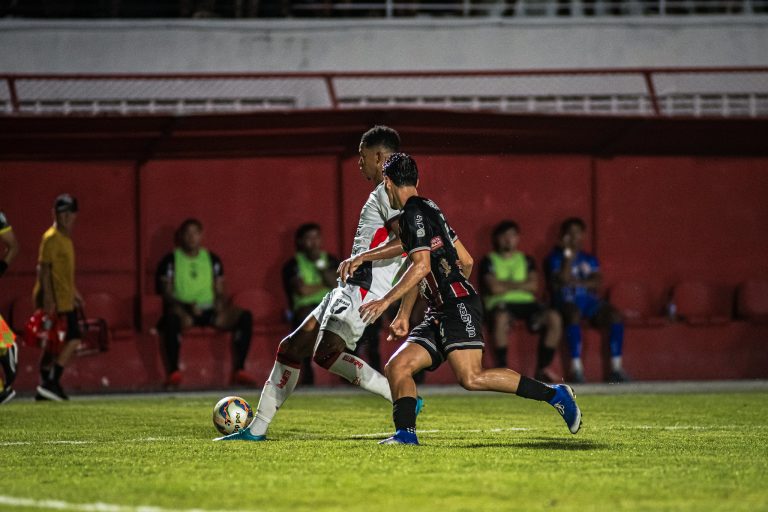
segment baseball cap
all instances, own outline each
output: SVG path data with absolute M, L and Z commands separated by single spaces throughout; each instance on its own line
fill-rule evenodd
M 69 211 L 70 212 L 78 212 L 78 203 L 77 199 L 69 194 L 60 194 L 56 199 L 54 205 L 54 209 L 57 213 Z

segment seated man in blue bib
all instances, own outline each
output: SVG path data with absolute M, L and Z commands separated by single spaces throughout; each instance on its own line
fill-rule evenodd
M 607 331 L 611 356 L 609 382 L 623 382 L 628 380 L 622 365 L 624 327 L 620 312 L 598 294 L 602 281 L 602 275 L 597 257 L 583 250 L 584 237 L 586 230 L 586 223 L 581 218 L 573 217 L 567 219 L 561 224 L 559 244 L 551 251 L 546 263 L 553 306 L 561 312 L 565 327 L 565 335 L 571 354 L 570 381 L 579 383 L 585 381 L 581 356 L 582 340 L 580 321 L 586 318 L 594 327 Z
M 181 383 L 182 377 L 179 367 L 180 344 L 182 331 L 195 326 L 210 326 L 219 330 L 232 332 L 232 371 L 231 380 L 232 384 L 255 385 L 258 381 L 244 370 L 245 362 L 250 347 L 252 332 L 252 313 L 232 304 L 224 295 L 223 268 L 220 258 L 202 246 L 203 227 L 199 220 L 191 218 L 184 221 L 176 232 L 176 249 L 161 260 L 156 274 L 158 291 L 163 297 L 163 315 L 158 325 L 161 336 L 162 349 L 167 372 L 166 386 L 175 387 Z

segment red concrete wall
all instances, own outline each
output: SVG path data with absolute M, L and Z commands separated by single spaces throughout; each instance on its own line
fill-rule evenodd
M 79 286 L 83 292 L 106 290 L 123 300 L 131 314 L 135 300 L 153 292 L 152 274 L 159 258 L 171 248 L 173 230 L 186 216 L 200 217 L 206 228 L 206 244 L 223 258 L 230 292 L 259 287 L 277 291 L 276 301 L 283 301 L 279 269 L 293 251 L 293 231 L 298 224 L 312 220 L 324 226 L 326 247 L 342 258 L 348 255 L 360 209 L 372 187 L 360 177 L 356 157 L 298 156 L 288 157 L 206 160 L 152 160 L 137 170 L 132 162 L 0 162 L 0 208 L 7 213 L 22 244 L 22 254 L 0 282 L 0 312 L 6 315 L 15 298 L 30 296 L 40 234 L 51 224 L 51 204 L 56 195 L 67 190 L 80 198 L 81 211 L 75 233 Z M 624 279 L 648 282 L 660 309 L 669 286 L 686 279 L 706 280 L 732 289 L 746 277 L 768 278 L 768 158 L 620 157 L 601 160 L 582 155 L 483 155 L 415 154 L 421 170 L 421 193 L 436 200 L 477 261 L 490 249 L 490 229 L 502 218 L 515 218 L 522 227 L 522 248 L 541 261 L 555 241 L 558 224 L 565 216 L 580 215 L 590 224 L 588 246 L 594 246 L 601 260 L 608 285 Z M 628 332 L 627 368 L 641 378 L 674 378 L 637 345 L 650 336 L 656 344 L 679 339 L 681 326 Z M 277 318 L 268 335 L 259 336 L 249 367 L 264 373 L 278 338 L 289 328 Z M 690 340 L 705 336 L 711 345 L 722 339 L 722 347 L 736 346 L 742 327 L 698 332 Z M 695 365 L 698 376 L 757 377 L 754 365 L 724 374 Z M 759 347 L 759 336 L 749 335 L 750 348 Z M 747 352 L 739 356 L 746 362 L 758 361 Z M 433 382 L 449 378 L 444 370 Z M 523 357 L 518 363 L 530 367 L 531 361 Z
M 336 253 L 339 247 L 339 208 L 340 194 L 337 184 L 337 157 L 299 157 L 295 158 L 262 158 L 215 160 L 169 160 L 151 161 L 141 169 L 140 177 L 142 224 L 142 260 L 146 276 L 143 287 L 143 293 L 154 293 L 152 275 L 161 257 L 173 248 L 173 232 L 186 217 L 197 217 L 203 222 L 205 231 L 204 244 L 219 255 L 223 261 L 228 288 L 233 293 L 250 288 L 275 289 L 283 300 L 280 270 L 284 261 L 294 253 L 293 233 L 299 224 L 310 221 L 318 222 L 323 228 L 325 247 Z
M 136 213 L 134 164 L 130 162 L 1 162 L 0 167 L 0 209 L 6 212 L 21 246 L 21 251 L 8 273 L 0 281 L 0 312 L 7 314 L 10 303 L 19 297 L 29 306 L 33 286 L 40 239 L 45 230 L 52 225 L 52 208 L 55 196 L 68 191 L 79 199 L 80 211 L 73 236 L 76 247 L 77 283 L 82 293 L 107 289 L 121 299 L 130 307 L 135 294 L 136 232 Z
M 612 160 L 596 160 L 596 195 L 595 199 L 597 247 L 608 285 L 620 280 L 633 280 L 647 283 L 660 302 L 671 285 L 684 280 L 701 280 L 712 283 L 732 292 L 738 283 L 748 278 L 768 278 L 768 159 L 706 158 L 684 157 L 619 157 Z

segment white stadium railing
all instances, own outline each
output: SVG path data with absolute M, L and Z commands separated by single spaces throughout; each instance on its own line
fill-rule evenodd
M 324 110 L 386 108 L 440 109 L 578 115 L 724 117 L 768 118 L 768 68 L 686 68 L 682 69 L 630 69 L 477 71 L 292 73 L 240 74 L 76 75 L 0 75 L 0 114 L 8 116 L 55 115 L 145 115 L 160 114 L 183 115 L 239 113 L 275 110 Z

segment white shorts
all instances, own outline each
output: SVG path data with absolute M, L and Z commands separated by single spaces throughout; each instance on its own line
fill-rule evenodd
M 380 298 L 369 291 L 362 299 L 361 288 L 355 285 L 349 284 L 341 287 L 337 287 L 325 295 L 322 302 L 310 313 L 320 323 L 320 331 L 315 348 L 322 336 L 322 332 L 326 330 L 332 332 L 342 338 L 349 350 L 354 350 L 367 325 L 362 319 L 359 312 L 360 305 Z

